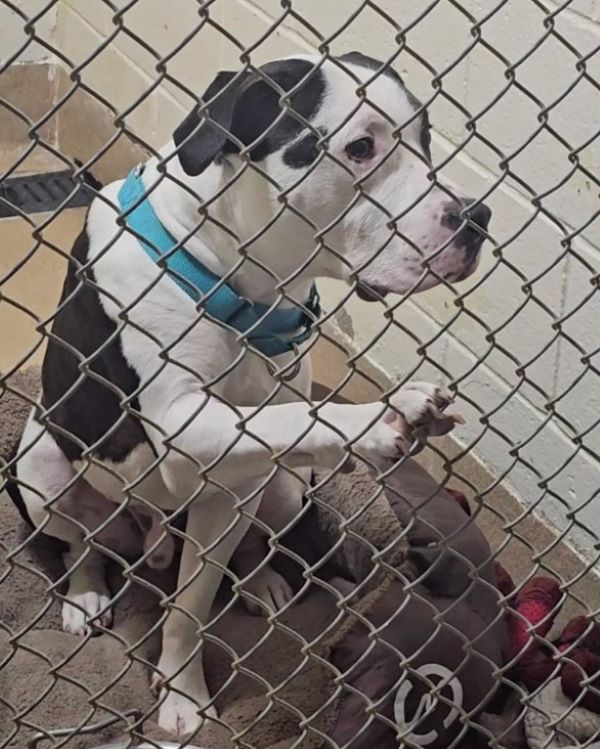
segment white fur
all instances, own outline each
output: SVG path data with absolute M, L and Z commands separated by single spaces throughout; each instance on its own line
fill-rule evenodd
M 255 409 L 278 385 L 262 358 L 249 351 L 225 378 L 218 378 L 242 350 L 235 335 L 206 320 L 199 321 L 193 302 L 165 277 L 149 289 L 161 272 L 140 249 L 137 239 L 116 225 L 119 182 L 107 186 L 91 206 L 87 227 L 96 283 L 111 295 L 99 295 L 107 315 L 115 321 L 128 320 L 120 335 L 123 353 L 144 384 L 138 399 L 153 449 L 137 447 L 123 464 L 90 467 L 85 473 L 89 494 L 96 491 L 113 502 L 123 502 L 123 485 L 133 482 L 160 456 L 160 466 L 135 487 L 135 493 L 162 510 L 176 510 L 205 484 L 201 495 L 190 506 L 176 603 L 164 625 L 159 681 L 165 686 L 159 724 L 182 735 L 197 728 L 202 715 L 214 715 L 202 669 L 202 626 L 207 623 L 221 576 L 258 510 L 265 484 L 277 457 L 291 467 L 335 469 L 345 458 L 347 440 L 354 452 L 371 461 L 397 457 L 405 452 L 412 427 L 418 424 L 440 434 L 440 411 L 449 398 L 432 385 L 417 383 L 399 391 L 392 401 L 396 415 L 379 403 L 319 406 L 319 421 L 312 417 L 310 364 L 306 356 L 291 387 L 305 395 L 304 402 L 288 387 L 280 388 L 268 406 Z M 366 103 L 331 140 L 329 149 L 355 176 L 327 158 L 289 196 L 289 201 L 310 220 L 306 222 L 287 210 L 267 232 L 247 247 L 248 258 L 230 280 L 240 294 L 267 304 L 279 297 L 274 279 L 250 259 L 265 265 L 282 281 L 298 273 L 285 287 L 288 297 L 303 303 L 316 276 L 350 277 L 356 270 L 364 281 L 401 293 L 439 281 L 420 266 L 421 254 L 397 235 L 375 259 L 372 252 L 389 241 L 388 218 L 363 197 L 324 238 L 334 252 L 323 251 L 307 266 L 315 247 L 315 230 L 328 226 L 352 200 L 354 179 L 366 178 L 365 189 L 395 217 L 423 194 L 425 198 L 397 224 L 400 231 L 419 244 L 424 255 L 434 255 L 451 234 L 439 221 L 447 195 L 427 181 L 428 166 L 401 146 L 379 170 L 367 175 L 394 145 L 393 126 Z M 236 156 L 210 166 L 197 178 L 187 177 L 176 157 L 168 160 L 168 173 L 207 200 L 239 171 L 239 179 L 210 209 L 210 216 L 234 230 L 235 238 L 208 221 L 186 241 L 186 248 L 217 274 L 229 273 L 240 262 L 239 243 L 249 241 L 281 208 L 276 189 Z M 150 159 L 144 171 L 145 185 L 160 182 L 149 198 L 164 226 L 179 240 L 200 223 L 199 201 L 169 178 L 161 179 L 157 159 Z M 56 494 L 55 484 L 73 476 L 47 434 L 48 460 L 36 446 L 19 465 L 19 479 L 39 488 L 40 495 Z M 328 63 L 326 97 L 312 125 L 335 130 L 356 103 L 355 82 Z M 414 114 L 407 97 L 393 80 L 381 75 L 368 89 L 368 96 L 400 124 Z M 298 511 L 303 483 L 291 489 L 276 475 L 264 495 L 278 504 L 280 528 Z M 255 593 L 269 609 L 285 605 L 292 592 L 266 568 L 253 582 Z M 377 155 L 370 165 L 349 162 L 344 150 L 345 144 L 369 132 L 376 138 Z M 285 166 L 280 150 L 258 165 L 285 190 L 299 181 L 300 172 Z M 65 628 L 83 632 L 87 618 L 106 606 L 103 589 L 95 600 L 72 598 L 86 613 L 65 612 Z M 451 245 L 431 261 L 436 273 L 450 277 L 463 269 L 463 252 Z M 47 504 L 33 491 L 23 493 L 36 522 L 48 522 Z M 47 525 L 45 531 L 80 545 L 83 534 L 63 525 Z M 420 151 L 417 121 L 403 129 L 403 139 Z M 358 77 L 369 79 L 373 72 L 352 66 Z M 160 151 L 165 159 L 173 153 L 173 142 Z M 279 367 L 292 359 L 289 354 L 276 358 Z M 246 420 L 246 430 L 240 434 L 240 419 Z
M 110 595 L 104 579 L 103 562 L 96 551 L 89 552 L 83 545 L 72 545 L 70 549 L 64 556 L 65 567 L 69 573 L 68 592 L 62 608 L 62 623 L 64 631 L 79 636 L 83 636 L 89 633 L 93 623 L 106 627 L 110 627 L 112 620 L 112 613 L 110 607 Z

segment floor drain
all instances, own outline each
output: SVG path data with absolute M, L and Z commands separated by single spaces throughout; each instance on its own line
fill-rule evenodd
M 84 185 L 73 178 L 71 169 L 46 173 L 13 177 L 0 182 L 0 218 L 20 215 L 20 213 L 31 214 L 56 210 L 69 197 L 68 203 L 64 207 L 72 208 L 86 206 L 90 204 L 94 197 L 94 190 L 100 189 L 101 185 L 88 173 L 83 173 Z

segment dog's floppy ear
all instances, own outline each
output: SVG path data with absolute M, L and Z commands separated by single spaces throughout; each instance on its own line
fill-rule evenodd
M 197 176 L 223 151 L 228 140 L 225 130 L 230 131 L 235 107 L 241 87 L 249 74 L 221 70 L 202 96 L 202 102 L 209 102 L 216 97 L 215 101 L 200 114 L 198 106 L 194 108 L 173 133 L 173 137 L 180 162 L 185 172 L 190 176 Z M 210 119 L 204 118 L 207 113 Z
M 261 73 L 249 70 L 237 73 L 220 72 L 202 97 L 203 102 L 215 101 L 200 113 L 196 107 L 173 133 L 182 167 L 189 176 L 198 176 L 219 154 L 240 152 L 239 143 L 252 147 L 249 156 L 252 161 L 259 161 L 292 140 L 303 128 L 301 121 L 288 112 L 283 112 L 280 102 L 281 94 L 292 90 L 302 81 L 301 86 L 290 96 L 289 107 L 303 119 L 311 119 L 319 109 L 326 86 L 321 71 L 310 61 L 299 59 L 286 59 L 268 63 L 261 68 Z M 205 119 L 206 112 L 211 120 Z

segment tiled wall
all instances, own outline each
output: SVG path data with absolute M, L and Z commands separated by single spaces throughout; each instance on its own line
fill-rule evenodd
M 10 0 L 17 10 L 13 12 L 4 3 L 0 8 L 0 63 L 17 56 L 20 63 L 33 62 L 49 59 L 52 54 L 42 42 L 52 40 L 55 31 L 58 13 L 58 6 L 45 0 Z M 35 31 L 41 41 L 32 40 L 31 35 L 24 32 L 24 16 L 34 20 Z
M 599 466 L 587 449 L 600 451 L 600 428 L 589 431 L 579 449 L 571 437 L 593 426 L 600 413 L 600 384 L 583 357 L 600 349 L 600 305 L 593 281 L 600 267 L 600 218 L 590 221 L 600 208 L 599 188 L 591 175 L 600 175 L 599 91 L 588 77 L 600 83 L 600 54 L 592 54 L 600 39 L 600 0 L 575 0 L 551 18 L 530 0 L 462 0 L 461 9 L 447 0 L 379 0 L 379 6 L 397 26 L 370 8 L 363 10 L 343 33 L 330 41 L 332 53 L 356 49 L 383 59 L 394 51 L 399 29 L 406 29 L 407 46 L 441 73 L 442 94 L 430 107 L 435 128 L 434 155 L 438 163 L 469 138 L 469 144 L 441 172 L 476 198 L 493 188 L 488 201 L 495 211 L 491 229 L 504 261 L 493 256 L 489 245 L 478 276 L 457 288 L 465 303 L 448 290 L 433 290 L 401 307 L 395 314 L 397 322 L 369 352 L 371 359 L 391 378 L 399 377 L 419 362 L 412 334 L 427 342 L 428 362 L 414 376 L 444 379 L 444 371 L 459 379 L 461 392 L 480 407 L 461 404 L 469 423 L 456 434 L 499 477 L 509 470 L 506 480 L 524 502 L 532 504 L 580 548 L 588 553 L 600 532 L 600 515 L 590 501 L 600 484 Z M 123 15 L 124 27 L 106 48 L 80 72 L 84 81 L 121 111 L 131 107 L 140 94 L 158 81 L 157 59 L 133 38 L 138 35 L 161 56 L 172 54 L 185 36 L 202 27 L 167 63 L 167 72 L 199 95 L 218 68 L 236 68 L 241 50 L 199 15 L 197 0 L 141 0 Z M 111 9 L 100 0 L 61 0 L 55 40 L 73 65 L 85 64 L 92 50 L 115 33 Z M 128 126 L 156 146 L 166 139 L 192 101 L 183 90 L 163 80 L 146 101 L 126 115 Z M 210 7 L 210 19 L 226 28 L 245 46 L 253 45 L 283 12 L 277 0 L 216 0 Z M 320 40 L 304 25 L 289 16 L 251 55 L 254 63 L 312 49 Z M 324 38 L 333 34 L 362 3 L 357 0 L 296 0 L 292 5 Z M 352 300 L 338 316 L 340 328 L 355 347 L 362 348 L 385 324 L 383 308 Z M 406 50 L 395 65 L 422 100 L 432 95 L 432 73 Z M 341 293 L 337 283 L 322 283 L 326 303 L 331 306 Z M 569 423 L 546 413 L 546 402 L 559 397 L 556 409 Z M 566 513 L 582 506 L 576 517 L 590 530 L 572 524 Z M 575 170 L 569 151 L 579 148 L 577 158 L 584 169 Z M 470 137 L 470 115 L 482 139 Z M 540 195 L 541 212 L 532 203 L 532 194 Z M 545 0 L 547 8 L 557 10 L 561 4 Z M 543 118 L 560 137 L 540 125 Z M 448 332 L 437 338 L 441 325 L 448 325 Z M 579 65 L 571 45 L 585 62 Z

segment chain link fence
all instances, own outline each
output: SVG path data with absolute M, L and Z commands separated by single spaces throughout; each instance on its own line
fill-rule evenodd
M 352 2 L 344 11 L 325 3 L 210 0 L 167 6 L 146 2 L 1 2 L 0 126 L 12 122 L 1 135 L 0 234 L 7 253 L 0 268 L 0 326 L 12 354 L 3 356 L 0 433 L 3 514 L 0 625 L 0 747 L 196 746 L 201 747 L 567 747 L 600 745 L 600 639 L 597 618 L 597 420 L 598 154 L 598 2 L 434 0 L 396 9 L 394 2 Z M 52 285 L 58 266 L 67 279 L 61 297 L 42 315 L 28 288 Z M 57 237 L 56 223 L 77 210 L 83 234 Z M 40 59 L 52 67 L 50 101 L 36 94 Z M 19 231 L 27 249 L 9 252 Z M 426 30 L 433 17 L 441 21 L 436 38 Z M 315 359 L 317 384 L 312 384 L 308 356 Z M 282 60 L 302 48 L 314 56 Z

